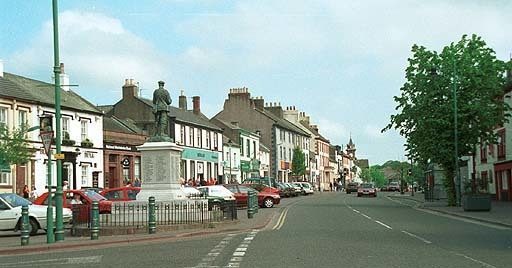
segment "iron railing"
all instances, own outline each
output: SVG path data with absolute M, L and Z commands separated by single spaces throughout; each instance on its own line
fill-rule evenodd
M 155 207 L 155 212 L 156 224 L 161 226 L 166 225 L 197 224 L 226 221 L 232 221 L 237 219 L 237 211 L 235 201 L 226 201 L 220 206 L 214 206 L 209 209 L 207 200 L 197 198 L 182 201 L 164 202 L 156 202 Z M 138 228 L 148 228 L 149 207 L 148 202 L 113 202 L 110 213 L 99 215 L 99 222 L 100 228 L 109 228 L 116 227 L 121 228 L 125 227 Z M 73 205 L 73 216 L 72 229 L 86 228 L 90 228 L 91 218 L 91 205 Z

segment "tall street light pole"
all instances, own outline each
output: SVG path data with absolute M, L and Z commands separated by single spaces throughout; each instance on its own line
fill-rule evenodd
M 455 173 L 456 179 L 455 177 L 456 202 L 457 206 L 460 206 L 461 197 L 460 188 L 460 176 L 458 150 L 458 120 L 457 109 L 458 111 L 457 104 L 457 97 L 456 76 L 455 53 L 452 58 L 453 64 L 453 69 L 452 86 L 453 95 L 454 125 L 454 133 L 455 165 Z
M 60 92 L 61 88 L 60 81 L 60 76 L 61 70 L 60 70 L 59 47 L 58 24 L 58 0 L 52 0 L 53 14 L 54 60 L 54 67 L 53 67 L 55 79 L 55 105 L 56 127 L 56 152 L 59 156 L 61 153 L 61 115 L 60 98 L 61 100 Z M 57 166 L 56 170 L 57 176 L 57 184 L 55 196 L 56 217 L 56 222 L 55 241 L 64 241 L 63 214 L 63 200 L 62 177 L 62 163 L 61 159 L 57 159 Z

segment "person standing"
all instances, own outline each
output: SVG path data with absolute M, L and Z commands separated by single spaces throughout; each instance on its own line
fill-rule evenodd
M 22 194 L 24 198 L 28 199 L 30 195 L 30 193 L 29 189 L 27 185 L 25 185 L 23 189 L 23 190 Z

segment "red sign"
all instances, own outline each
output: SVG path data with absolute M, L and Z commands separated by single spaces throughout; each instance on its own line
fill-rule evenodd
M 45 152 L 48 156 L 50 153 L 52 140 L 53 138 L 53 131 L 43 131 L 45 132 L 40 132 L 40 136 L 44 147 Z

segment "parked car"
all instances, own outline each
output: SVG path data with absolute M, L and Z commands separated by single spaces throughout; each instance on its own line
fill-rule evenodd
M 277 188 L 277 182 L 274 178 L 270 177 L 258 177 L 254 178 L 248 178 L 246 179 L 241 183 L 246 184 L 261 184 Z
M 235 196 L 232 192 L 221 185 L 213 185 L 209 186 L 205 186 L 197 187 L 197 190 L 201 192 L 208 200 L 208 206 L 209 210 L 211 210 L 216 207 L 220 207 L 219 208 L 223 206 L 224 202 L 228 201 L 232 201 L 235 200 Z
M 122 187 L 105 189 L 99 193 L 107 199 L 107 200 L 114 201 L 132 201 L 136 200 L 136 195 L 140 192 L 141 188 L 139 187 L 132 187 L 130 186 L 126 187 Z
M 357 192 L 358 190 L 358 183 L 350 182 L 352 183 L 348 183 L 346 189 L 345 189 L 347 194 L 351 194 L 353 192 Z
M 2 193 L 0 196 L 0 230 L 3 231 L 9 230 L 18 231 L 21 229 L 21 212 L 23 205 L 27 205 L 29 214 L 29 231 L 31 235 L 35 235 L 39 229 L 47 230 L 47 206 L 38 205 L 34 205 L 29 201 L 18 195 L 13 193 Z M 65 208 L 63 210 L 63 223 L 68 225 L 72 217 L 72 210 Z M 53 215 L 55 216 L 55 211 Z
M 242 185 L 250 187 L 254 189 L 259 192 L 266 192 L 275 194 L 280 195 L 280 191 L 279 188 L 271 187 L 266 185 L 260 184 L 240 184 Z
M 357 195 L 358 197 L 365 196 L 371 196 L 376 197 L 377 195 L 377 190 L 372 183 L 362 183 L 359 187 L 357 191 Z
M 390 182 L 387 187 L 387 191 L 400 191 L 400 186 L 399 182 L 393 181 L 394 182 Z
M 285 184 L 290 186 L 288 187 L 292 187 L 295 191 L 296 194 L 299 195 L 303 193 L 302 191 L 302 187 L 301 186 L 290 183 L 285 183 Z
M 280 196 L 283 197 L 293 197 L 299 195 L 295 192 L 295 188 L 286 185 L 286 184 L 279 182 L 275 184 L 277 185 L 277 186 L 280 191 Z
M 184 192 L 186 197 L 189 198 L 203 198 L 203 193 L 194 187 L 188 186 L 181 186 L 181 190 Z
M 311 184 L 307 182 L 294 182 L 291 184 L 295 184 L 300 186 L 302 190 L 302 194 L 306 195 L 313 194 L 314 192 L 313 188 Z
M 271 208 L 276 204 L 280 204 L 280 198 L 279 194 L 263 191 L 259 192 L 252 188 L 244 185 L 232 184 L 228 184 L 224 186 L 233 193 L 238 206 L 247 206 L 248 194 L 250 191 L 254 191 L 257 195 L 258 199 L 258 205 L 263 208 Z
M 107 200 L 105 197 L 93 191 L 75 190 L 68 190 L 63 192 L 63 207 L 71 209 L 73 205 L 71 201 L 72 201 L 75 195 L 79 195 L 81 201 L 83 205 L 91 206 L 93 201 L 99 201 L 99 214 L 110 214 L 112 209 L 112 201 Z M 45 192 L 39 197 L 34 201 L 34 204 L 41 205 L 47 205 L 48 192 Z M 53 206 L 55 202 L 55 199 L 53 199 Z

